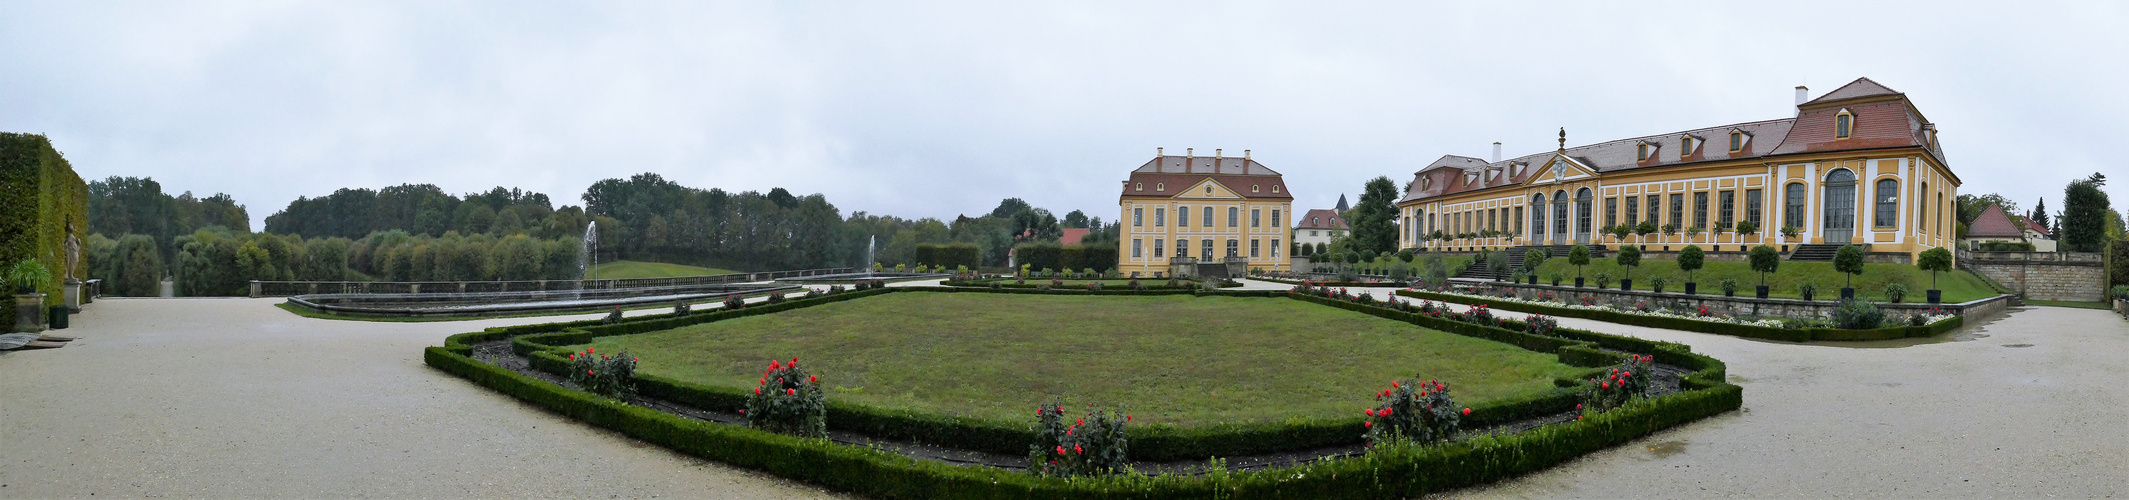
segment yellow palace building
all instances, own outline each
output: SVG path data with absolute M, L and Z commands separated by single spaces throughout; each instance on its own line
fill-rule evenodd
M 1952 204 L 1961 181 L 1947 168 L 1934 125 L 1903 95 L 1864 77 L 1814 99 L 1798 86 L 1796 116 L 1567 147 L 1564 129 L 1556 151 L 1501 160 L 1497 142 L 1493 160 L 1447 155 L 1418 171 L 1399 205 L 1401 247 L 1442 251 L 1464 251 L 1532 245 L 1643 245 L 1647 251 L 1676 251 L 1691 243 L 1714 252 L 1736 252 L 1760 244 L 1772 245 L 1798 259 L 1817 259 L 1841 244 L 1864 244 L 1874 260 L 1909 262 L 1922 251 L 1954 244 Z M 1604 230 L 1614 225 L 1655 230 L 1619 238 Z
M 1238 275 L 1253 270 L 1278 272 L 1290 269 L 1285 250 L 1291 241 L 1288 222 L 1293 197 L 1284 184 L 1282 175 L 1251 159 L 1246 149 L 1242 157 L 1226 157 L 1217 149 L 1211 157 L 1196 156 L 1193 149 L 1186 149 L 1186 155 L 1172 157 L 1157 149 L 1157 156 L 1132 172 L 1122 186 L 1120 201 L 1122 230 L 1117 269 L 1131 277 Z

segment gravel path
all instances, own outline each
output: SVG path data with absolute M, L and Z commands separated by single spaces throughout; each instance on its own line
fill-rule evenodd
M 491 326 L 558 321 L 558 317 L 422 323 L 391 323 L 305 319 L 271 306 L 281 299 L 110 299 L 91 304 L 64 334 L 81 338 L 64 349 L 0 353 L 0 498 L 144 496 L 205 497 L 539 497 L 818 498 L 835 496 L 817 488 L 682 455 L 571 421 L 424 366 L 421 348 L 440 344 L 446 336 Z M 654 308 L 630 315 L 668 312 Z

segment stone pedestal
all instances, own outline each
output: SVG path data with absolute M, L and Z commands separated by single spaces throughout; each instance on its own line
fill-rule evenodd
M 15 312 L 16 320 L 13 330 L 17 332 L 40 332 L 45 329 L 44 322 L 45 308 L 43 304 L 45 295 L 40 293 L 15 295 Z
M 67 279 L 64 285 L 63 305 L 66 306 L 71 313 L 79 313 L 81 310 L 82 298 L 82 284 L 79 280 Z
M 175 291 L 174 282 L 166 277 L 165 279 L 160 282 L 159 297 L 166 298 L 170 298 L 175 297 Z

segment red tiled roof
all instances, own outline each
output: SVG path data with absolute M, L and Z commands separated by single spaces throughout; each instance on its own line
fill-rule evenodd
M 1982 212 L 1970 226 L 1966 235 L 1970 238 L 2023 238 L 2023 233 L 2012 222 L 1999 205 L 1991 205 Z
M 1328 209 L 1311 209 L 1301 216 L 1295 228 L 1300 229 L 1326 229 L 1349 230 L 1350 228 L 1346 221 L 1336 211 Z
M 2026 229 L 2044 236 L 2049 235 L 2049 230 L 2030 219 L 2025 220 L 2026 225 Z
M 1291 193 L 1285 188 L 1282 175 L 1251 159 L 1246 158 L 1163 155 L 1154 158 L 1133 171 L 1122 187 L 1122 196 L 1174 196 L 1208 178 L 1214 180 L 1240 196 L 1253 199 L 1292 199 Z M 1141 182 L 1145 185 L 1143 190 L 1136 189 Z M 1167 190 L 1156 190 L 1164 183 Z
M 1061 234 L 1058 244 L 1067 246 L 1072 245 L 1077 245 L 1091 230 L 1087 228 L 1063 228 Z

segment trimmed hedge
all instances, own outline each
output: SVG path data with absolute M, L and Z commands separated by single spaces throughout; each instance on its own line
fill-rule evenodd
M 1662 362 L 1696 370 L 1683 381 L 1687 390 L 1573 422 L 1444 445 L 1383 448 L 1353 459 L 1318 461 L 1268 471 L 1069 479 L 1041 478 L 1008 469 L 956 466 L 910 458 L 881 450 L 785 436 L 738 426 L 696 421 L 565 388 L 471 359 L 469 344 L 511 338 L 514 348 L 530 350 L 536 367 L 563 362 L 555 347 L 580 343 L 598 336 L 636 333 L 902 291 L 967 292 L 945 287 L 899 287 L 678 317 L 666 315 L 633 318 L 611 325 L 590 321 L 496 328 L 451 336 L 445 346 L 427 348 L 424 360 L 430 365 L 564 415 L 689 454 L 850 492 L 890 498 L 1172 498 L 1220 496 L 1256 496 L 1276 498 L 1368 498 L 1418 495 L 1495 481 L 1534 471 L 1670 427 L 1741 407 L 1741 388 L 1723 382 L 1722 362 L 1692 353 L 1684 346 L 1562 328 L 1563 338 L 1546 337 L 1353 303 L 1276 291 L 1204 292 L 1195 295 L 1293 297 L 1427 326 L 1431 323 L 1456 328 L 1452 333 L 1499 340 L 1591 364 L 1616 362 L 1619 355 L 1592 348 L 1645 347 Z M 1016 455 L 1025 451 L 1025 423 L 987 422 L 873 409 L 830 401 L 830 426 L 886 437 L 1013 442 L 1019 446 L 993 444 L 975 449 L 999 448 Z M 1184 454 L 1184 450 L 1261 447 L 1263 441 L 1305 438 L 1313 432 L 1333 433 L 1357 442 L 1357 419 L 1350 422 L 1309 422 L 1279 426 L 1181 430 L 1156 426 L 1132 430 L 1134 459 L 1161 460 L 1151 453 Z M 1482 425 L 1568 411 L 1577 400 L 1572 381 L 1561 380 L 1560 389 L 1536 398 L 1474 407 L 1469 422 Z M 737 392 L 643 376 L 638 389 L 647 396 L 669 398 L 711 409 L 737 409 Z
M 63 286 L 68 268 L 64 246 L 69 226 L 83 242 L 83 247 L 72 267 L 86 279 L 88 230 L 87 185 L 66 160 L 43 135 L 0 132 L 0 266 L 9 266 L 19 260 L 34 259 L 50 271 L 51 279 L 37 290 L 46 294 L 45 306 L 59 305 L 64 301 Z M 13 307 L 0 308 L 0 325 L 12 325 L 15 321 Z M 16 290 L 9 286 L 4 295 L 13 295 Z
M 1854 330 L 1827 328 L 1788 329 L 1644 315 L 1613 311 L 1561 307 L 1413 290 L 1399 290 L 1396 294 L 1406 297 L 1473 305 L 1486 305 L 1493 309 L 1587 319 L 1638 326 L 1761 339 L 1797 342 L 1818 341 L 1867 341 L 1917 337 L 1928 337 L 1943 333 L 1963 324 L 1963 318 L 1958 316 L 1926 326 Z
M 950 244 L 922 244 L 916 245 L 913 259 L 918 265 L 937 266 L 943 266 L 951 269 L 961 265 L 971 269 L 976 269 L 980 267 L 981 247 L 971 243 L 952 243 Z

